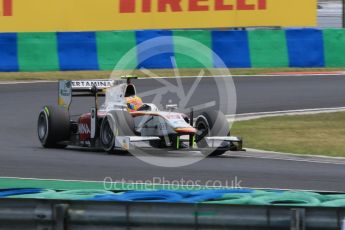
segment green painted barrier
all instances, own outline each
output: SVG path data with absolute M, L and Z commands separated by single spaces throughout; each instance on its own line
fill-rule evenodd
M 18 33 L 18 60 L 20 68 L 20 71 L 56 71 L 60 70 L 58 56 L 57 42 L 56 37 L 56 33 Z
M 345 50 L 345 30 L 343 29 L 326 29 L 324 30 L 323 31 L 324 42 L 325 56 L 325 63 L 327 67 L 344 67 L 345 65 L 345 56 L 344 58 Z
M 36 194 L 18 195 L 11 196 L 10 198 L 22 198 L 26 199 L 30 198 L 39 199 L 58 199 L 77 200 L 81 200 L 88 199 L 92 198 L 97 195 L 114 194 L 113 192 L 104 190 L 90 189 L 86 189 L 82 190 L 74 190 L 58 192 L 52 190 L 48 190 L 41 193 Z
M 196 31 L 192 30 L 173 30 L 173 36 L 178 36 L 194 40 L 208 47 L 210 52 L 203 54 L 206 56 L 202 57 L 202 63 L 196 61 L 193 57 L 200 54 L 195 53 L 195 49 L 189 49 L 189 47 L 185 47 L 182 45 L 176 42 L 176 38 L 174 41 L 175 60 L 178 68 L 213 68 L 212 45 L 212 40 L 210 31 L 204 30 L 200 30 Z M 181 52 L 187 49 L 190 55 L 190 56 L 183 55 Z
M 322 203 L 322 206 L 327 207 L 345 207 L 345 199 L 335 199 L 337 200 L 333 200 Z
M 252 199 L 252 196 L 248 194 L 225 194 L 222 198 L 218 199 L 219 200 L 209 201 L 204 202 L 202 203 L 211 204 L 232 204 L 245 205 L 249 203 Z
M 135 32 L 131 31 L 111 31 L 109 32 L 97 32 L 96 35 L 97 47 L 98 55 L 98 59 L 100 70 L 113 70 L 115 66 L 119 61 L 125 54 L 136 46 L 136 37 Z M 137 65 L 136 60 L 136 53 L 135 58 L 130 61 L 123 69 L 135 69 Z
M 288 52 L 286 44 L 285 31 L 283 30 L 258 30 L 254 31 L 251 31 L 248 33 L 252 67 L 256 68 L 265 67 L 288 67 L 289 65 Z
M 268 205 L 289 206 L 319 206 L 321 203 L 321 201 L 315 197 L 297 193 L 284 193 L 280 194 L 276 194 L 258 197 L 251 200 L 250 200 L 249 204 L 254 205 Z

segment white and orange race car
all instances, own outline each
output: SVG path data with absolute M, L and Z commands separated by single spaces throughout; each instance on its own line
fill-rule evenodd
M 58 106 L 44 106 L 39 114 L 37 130 L 39 140 L 44 148 L 64 148 L 68 146 L 76 146 L 101 149 L 110 153 L 117 153 L 123 151 L 129 151 L 141 148 L 150 149 L 165 149 L 185 151 L 200 151 L 205 154 L 214 156 L 223 154 L 228 151 L 242 151 L 242 138 L 230 136 L 230 129 L 225 115 L 219 111 L 205 111 L 194 119 L 193 110 L 188 114 L 176 112 L 176 105 L 168 105 L 166 111 L 159 110 L 156 105 L 144 102 L 137 96 L 135 86 L 131 82 L 130 77 L 125 80 L 97 80 L 75 81 L 59 81 Z M 69 112 L 73 97 L 92 97 L 96 100 L 89 112 L 80 115 L 73 119 Z M 105 97 L 104 103 L 98 107 L 99 97 Z

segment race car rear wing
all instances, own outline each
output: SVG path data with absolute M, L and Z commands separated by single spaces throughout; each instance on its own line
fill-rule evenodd
M 60 80 L 58 88 L 58 105 L 63 107 L 69 108 L 72 102 L 73 97 L 97 97 L 105 95 L 105 89 L 106 89 L 118 84 L 123 83 L 123 80 L 82 80 L 74 81 L 64 80 Z
M 69 109 L 72 102 L 72 97 L 95 97 L 95 100 L 97 100 L 97 97 L 101 97 L 105 96 L 105 89 L 118 85 L 125 83 L 130 84 L 132 79 L 138 79 L 138 76 L 128 75 L 120 76 L 121 80 L 72 80 L 74 81 L 67 80 L 60 80 L 58 88 L 58 105 L 63 106 Z

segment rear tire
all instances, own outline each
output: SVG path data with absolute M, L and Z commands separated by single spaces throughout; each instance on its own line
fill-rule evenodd
M 110 154 L 115 154 L 122 153 L 125 151 L 120 151 L 115 149 L 115 135 L 124 136 L 135 136 L 134 132 L 135 126 L 133 117 L 126 111 L 115 110 L 108 112 L 107 116 L 103 119 L 100 130 L 100 139 L 101 145 L 104 151 Z
M 207 111 L 198 116 L 195 123 L 195 127 L 197 130 L 196 140 L 198 147 L 202 148 L 207 147 L 207 143 L 206 142 L 205 137 L 218 136 L 230 136 L 230 130 L 228 122 L 225 116 L 222 112 L 218 111 Z M 221 150 L 216 150 L 211 153 L 208 152 L 202 153 L 209 156 L 218 156 L 223 154 L 227 151 Z
M 38 137 L 41 143 L 44 148 L 64 148 L 68 145 L 64 144 L 61 144 L 61 142 L 69 140 L 70 136 L 70 120 L 69 113 L 67 109 L 63 107 L 53 106 L 45 106 L 41 111 L 38 118 L 38 123 L 37 127 Z

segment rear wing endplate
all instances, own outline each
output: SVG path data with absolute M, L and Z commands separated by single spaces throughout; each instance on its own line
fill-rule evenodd
M 80 80 L 76 81 L 64 80 L 60 80 L 58 87 L 58 105 L 63 107 L 69 108 L 72 102 L 72 97 L 90 97 L 105 96 L 105 89 L 109 88 L 120 83 L 123 83 L 123 80 Z

